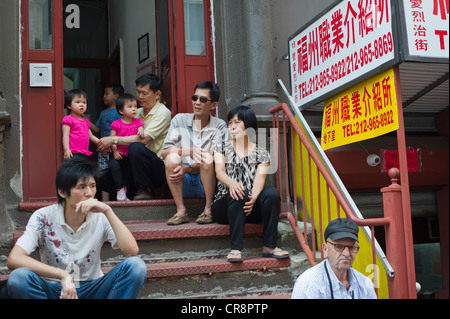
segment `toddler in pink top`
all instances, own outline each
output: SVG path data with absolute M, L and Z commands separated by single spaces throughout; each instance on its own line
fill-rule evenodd
M 65 106 L 71 111 L 71 115 L 64 117 L 61 123 L 62 127 L 62 140 L 64 156 L 65 161 L 71 159 L 74 155 L 79 154 L 86 156 L 93 155 L 89 150 L 89 142 L 97 143 L 99 139 L 93 135 L 90 129 L 90 121 L 82 115 L 87 111 L 87 94 L 81 90 L 72 90 L 67 93 L 65 97 Z
M 138 110 L 136 97 L 130 94 L 126 94 L 119 96 L 116 102 L 117 111 L 123 116 L 122 119 L 114 121 L 111 125 L 111 137 L 122 136 L 134 136 L 136 135 L 144 137 L 144 122 L 140 119 L 136 119 L 137 111 Z M 114 145 L 111 147 L 114 156 L 110 156 L 109 165 L 117 190 L 117 200 L 120 201 L 129 200 L 126 194 L 127 190 L 126 186 L 125 177 L 132 180 L 131 167 L 128 157 L 129 145 Z

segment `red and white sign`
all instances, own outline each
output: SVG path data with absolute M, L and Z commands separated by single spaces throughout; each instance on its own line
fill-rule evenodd
M 399 159 L 399 155 L 398 150 L 384 150 L 384 169 L 387 174 L 392 167 L 400 168 Z M 408 172 L 420 172 L 420 163 L 419 159 L 420 149 L 406 149 L 407 157 Z
M 403 9 L 405 13 L 405 25 L 407 40 L 408 53 L 409 57 L 443 58 L 448 60 L 449 56 L 449 0 L 403 0 Z
M 304 109 L 317 103 L 334 93 L 349 86 L 357 79 L 363 80 L 363 76 L 383 65 L 387 65 L 395 59 L 395 53 L 392 25 L 392 13 L 391 0 L 344 0 L 334 7 L 289 41 L 290 67 L 292 91 L 292 96 L 297 106 Z

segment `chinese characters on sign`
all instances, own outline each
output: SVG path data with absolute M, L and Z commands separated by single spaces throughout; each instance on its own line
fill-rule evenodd
M 394 73 L 393 69 L 389 69 L 348 89 L 340 94 L 325 101 L 325 107 L 323 120 L 321 145 L 324 150 L 380 136 L 399 129 L 397 102 Z
M 340 88 L 344 89 L 348 84 L 380 66 L 386 65 L 395 59 L 395 53 L 392 25 L 392 16 L 391 0 L 346 0 L 341 2 L 289 41 L 290 66 L 292 90 L 291 94 L 297 106 L 304 109 L 335 91 Z
M 408 42 L 408 48 L 409 56 L 414 56 L 434 58 L 449 58 L 449 0 L 403 0 L 403 5 L 405 13 L 405 25 Z
M 384 169 L 387 174 L 392 167 L 400 168 L 399 159 L 399 155 L 398 150 L 384 150 Z M 420 149 L 406 149 L 407 157 L 408 172 L 420 172 L 419 153 Z

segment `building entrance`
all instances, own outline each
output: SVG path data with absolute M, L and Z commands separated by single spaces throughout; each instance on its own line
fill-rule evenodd
M 22 68 L 27 71 L 22 82 L 22 99 L 24 103 L 24 162 L 24 202 L 31 202 L 56 200 L 53 182 L 57 171 L 62 161 L 61 120 L 67 113 L 63 106 L 64 93 L 72 89 L 81 89 L 88 94 L 89 100 L 86 116 L 92 123 L 96 122 L 103 108 L 103 90 L 107 83 L 121 83 L 127 92 L 135 93 L 135 81 L 137 77 L 149 73 L 156 73 L 163 81 L 163 101 L 173 114 L 191 112 L 190 97 L 197 82 L 214 79 L 213 52 L 211 29 L 211 12 L 209 0 L 185 0 L 181 1 L 159 0 L 44 0 L 25 0 L 21 2 L 24 36 L 22 43 L 25 51 Z M 53 85 L 43 88 L 31 88 L 28 79 L 30 62 L 37 63 L 50 63 L 53 70 Z M 42 145 L 43 138 L 46 142 L 45 158 L 31 160 L 33 154 L 42 153 L 38 145 Z M 50 181 L 42 186 L 42 179 Z M 46 135 L 37 134 L 37 129 Z

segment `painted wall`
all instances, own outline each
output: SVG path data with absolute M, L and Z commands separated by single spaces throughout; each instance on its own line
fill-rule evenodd
M 335 2 L 334 0 L 323 0 L 319 1 L 313 0 L 282 0 L 280 1 L 272 0 L 272 11 L 273 39 L 274 45 L 273 49 L 274 61 L 274 71 L 276 79 L 281 79 L 287 88 L 290 88 L 289 61 L 282 58 L 287 54 L 289 49 L 288 44 L 288 38 L 309 22 L 314 17 L 315 17 Z M 281 102 L 288 102 L 280 88 L 278 92 Z
M 2 63 L 0 63 L 0 90 L 5 101 L 1 111 L 6 111 L 10 114 L 12 123 L 10 128 L 6 132 L 3 142 L 4 152 L 4 163 L 0 163 L 0 165 L 4 165 L 4 199 L 0 203 L 2 207 L 12 208 L 17 207 L 22 197 L 21 170 L 20 160 L 21 156 L 21 105 L 19 89 L 20 78 L 19 41 L 19 1 L 0 1 L 0 55 L 2 59 Z M 7 211 L 0 211 L 0 229 L 0 247 L 4 244 L 1 236 L 10 231 L 12 226 Z
M 123 67 L 124 73 L 121 77 L 126 91 L 135 94 L 135 81 L 137 77 L 137 69 L 146 66 L 153 58 L 156 62 L 157 52 L 155 9 L 155 0 L 109 0 L 110 52 L 114 52 L 119 42 L 119 39 L 123 39 Z M 138 39 L 149 32 L 149 59 L 139 65 L 138 44 Z

